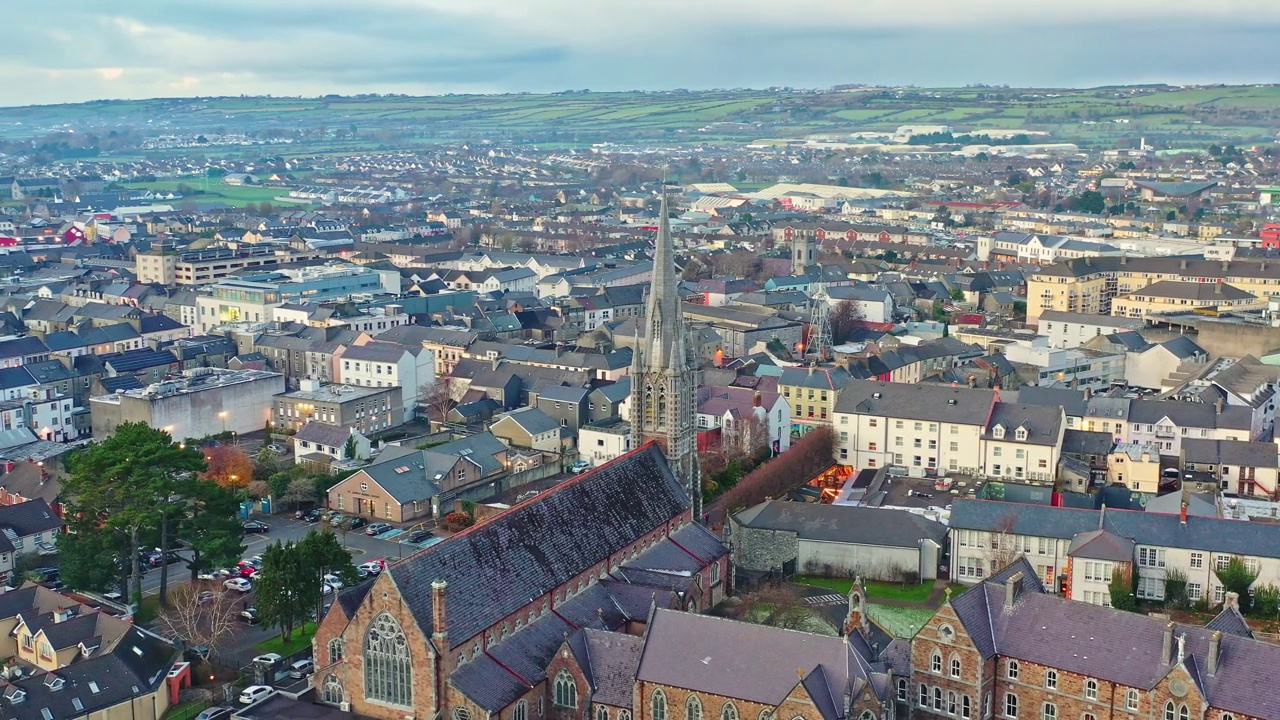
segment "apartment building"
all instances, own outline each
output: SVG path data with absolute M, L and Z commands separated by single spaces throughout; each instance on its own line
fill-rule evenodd
M 779 391 L 792 409 L 792 434 L 802 436 L 818 425 L 830 424 L 835 404 L 842 390 L 850 381 L 850 374 L 842 367 L 811 367 L 804 368 L 785 368 L 778 381 Z
M 1158 601 L 1166 597 L 1167 570 L 1174 569 L 1186 575 L 1188 599 L 1195 601 L 1207 597 L 1211 603 L 1221 603 L 1227 594 L 1214 571 L 1226 567 L 1232 558 L 1241 558 L 1247 568 L 1258 573 L 1256 584 L 1280 584 L 1280 525 L 1191 515 L 1109 509 L 1089 510 L 958 498 L 951 506 L 951 555 L 957 581 L 971 585 L 1013 559 L 1023 557 L 1051 591 L 1094 604 L 1110 605 L 1110 594 L 1103 591 L 1106 582 L 1094 582 L 1075 574 L 1084 569 L 1090 577 L 1109 580 L 1116 563 L 1131 563 L 1136 574 L 1136 594 L 1139 599 Z M 1113 563 L 1107 568 L 1082 568 L 1080 552 L 1098 530 L 1110 533 L 1114 559 L 1088 561 Z M 1084 596 L 1085 589 L 1098 594 Z
M 1112 302 L 1111 315 L 1136 319 L 1156 318 L 1161 315 L 1200 309 L 1230 309 L 1241 310 L 1264 306 L 1267 298 L 1261 298 L 1223 282 L 1207 283 L 1164 280 L 1153 283 L 1129 294 L 1117 296 Z
M 1066 423 L 1061 407 L 1001 403 L 999 390 L 854 380 L 847 384 L 834 409 L 835 450 L 838 463 L 858 467 L 898 466 L 914 477 L 951 472 L 992 477 L 1040 481 L 1052 480 L 1059 462 Z
M 300 390 L 275 396 L 273 424 L 279 431 L 300 430 L 310 422 L 321 422 L 344 429 L 353 428 L 366 435 L 400 425 L 404 420 L 403 387 L 374 387 L 332 384 L 322 385 L 318 380 L 300 380 Z
M 1095 337 L 1109 335 L 1127 330 L 1139 330 L 1146 324 L 1140 319 L 1131 319 L 1123 316 L 1117 317 L 1051 310 L 1040 313 L 1037 331 L 1039 336 L 1048 338 L 1049 347 L 1057 349 L 1079 347 Z
M 368 387 L 400 387 L 402 391 L 402 404 L 404 417 L 412 419 L 423 387 L 435 383 L 435 356 L 433 352 L 420 346 L 407 346 L 396 343 L 371 342 L 364 345 L 354 345 L 344 348 L 340 354 L 335 352 L 338 368 L 337 381 L 347 384 Z
M 202 285 L 217 282 L 241 270 L 257 268 L 269 269 L 287 263 L 316 258 L 320 255 L 315 252 L 298 252 L 281 246 L 271 245 L 249 245 L 236 248 L 218 248 L 180 253 L 167 243 L 156 243 L 151 249 L 137 253 L 136 271 L 139 282 L 166 285 Z
M 1167 257 L 1134 258 L 1122 256 L 1072 259 L 1041 268 L 1027 277 L 1028 323 L 1035 324 L 1044 311 L 1059 311 L 1088 314 L 1112 314 L 1112 301 L 1162 281 L 1209 284 L 1225 284 L 1257 298 L 1267 298 L 1280 292 L 1280 262 L 1226 261 L 1222 262 L 1191 258 Z

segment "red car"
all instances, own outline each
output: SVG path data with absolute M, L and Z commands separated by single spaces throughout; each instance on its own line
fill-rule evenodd
M 245 565 L 240 565 L 236 568 L 240 577 L 247 578 L 251 578 L 255 576 L 258 571 L 256 568 L 249 564 L 243 564 Z

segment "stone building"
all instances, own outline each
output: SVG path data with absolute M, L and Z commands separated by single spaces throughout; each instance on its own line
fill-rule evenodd
M 322 622 L 314 639 L 317 698 L 365 717 L 401 720 L 406 716 L 522 720 L 547 717 L 547 706 L 569 698 L 566 684 L 548 669 L 566 641 L 589 629 L 633 634 L 645 626 L 655 607 L 694 611 L 709 607 L 724 598 L 729 574 L 727 550 L 711 533 L 693 522 L 689 498 L 656 444 L 652 443 L 572 479 L 394 565 L 375 579 L 342 593 Z M 572 707 L 587 707 L 586 685 L 577 684 Z

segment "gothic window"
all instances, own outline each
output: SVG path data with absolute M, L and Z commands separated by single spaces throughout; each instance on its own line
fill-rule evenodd
M 344 641 L 340 638 L 334 638 L 328 643 L 329 659 L 329 664 L 333 664 L 344 660 Z
M 897 681 L 897 700 L 900 702 L 907 702 L 908 684 L 906 678 L 899 678 Z
M 952 677 L 959 678 L 961 675 L 961 660 L 957 657 L 953 656 L 950 661 L 950 673 Z
M 1165 705 L 1163 714 L 1164 720 L 1176 720 L 1175 707 L 1173 701 L 1167 701 Z
M 667 705 L 665 695 L 660 689 L 654 691 L 651 700 L 651 711 L 652 720 L 667 720 Z
M 618 716 L 618 720 L 631 720 L 631 716 L 629 711 L 624 710 L 620 710 Z
M 344 700 L 344 692 L 336 675 L 330 673 L 325 680 L 322 689 L 322 702 L 333 705 L 341 704 Z
M 1018 718 L 1018 696 L 1012 693 L 1007 693 L 1005 697 L 1005 716 L 1009 718 Z
M 527 701 L 521 700 L 516 705 L 513 712 L 512 720 L 528 720 L 528 706 Z
M 597 707 L 596 712 L 596 720 L 609 720 L 608 709 L 602 705 Z
M 654 423 L 654 413 L 655 405 L 653 388 L 651 384 L 645 386 L 644 395 L 644 420 L 645 424 L 650 425 Z
M 553 704 L 557 706 L 573 708 L 577 708 L 577 693 L 576 684 L 571 676 L 565 671 L 561 671 L 555 679 Z
M 941 673 L 943 669 L 942 664 L 942 657 L 940 653 L 934 652 L 931 658 L 931 671 L 935 673 Z
M 667 405 L 668 401 L 665 387 L 659 390 L 657 404 L 657 428 L 665 428 L 667 425 Z
M 859 715 L 859 720 L 876 720 L 874 713 L 870 710 L 865 710 Z
M 731 702 L 727 702 L 722 706 L 721 720 L 740 720 L 736 706 Z
M 390 614 L 384 612 L 374 619 L 367 632 L 364 649 L 365 671 L 365 694 L 368 699 L 394 705 L 412 707 L 412 662 L 406 638 L 400 626 Z
M 686 702 L 686 711 L 685 720 L 702 720 L 702 705 L 699 699 L 695 696 L 690 696 Z

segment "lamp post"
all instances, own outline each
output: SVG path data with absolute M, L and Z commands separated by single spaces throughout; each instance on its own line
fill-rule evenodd
M 226 434 L 226 425 L 227 411 L 222 411 L 217 413 L 217 417 L 222 421 L 222 433 Z

